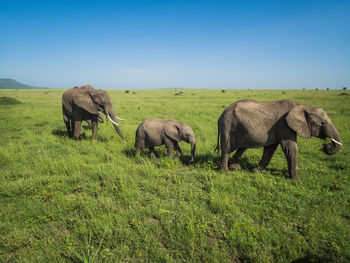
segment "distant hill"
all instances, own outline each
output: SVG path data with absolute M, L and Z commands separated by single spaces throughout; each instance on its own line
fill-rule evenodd
M 37 87 L 24 84 L 12 79 L 0 79 L 0 89 L 39 89 L 43 87 Z

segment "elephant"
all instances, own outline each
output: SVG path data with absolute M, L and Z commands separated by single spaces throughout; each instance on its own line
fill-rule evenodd
M 238 163 L 241 156 L 247 148 L 252 148 L 263 147 L 263 155 L 256 169 L 266 168 L 279 144 L 280 144 L 287 160 L 289 176 L 293 179 L 298 180 L 300 179 L 297 174 L 297 157 L 298 153 L 297 136 L 298 135 L 304 138 L 317 137 L 322 139 L 331 138 L 331 143 L 323 144 L 323 151 L 330 156 L 338 152 L 342 146 L 340 135 L 323 109 L 301 104 L 291 100 L 285 100 L 266 102 L 260 102 L 248 100 L 240 100 L 230 105 L 223 111 L 218 120 L 218 127 L 217 146 L 215 150 L 219 150 L 221 145 L 221 167 L 225 172 L 229 172 L 228 162 L 229 154 L 236 150 L 234 155 L 231 160 L 230 168 L 240 168 Z
M 82 121 L 87 121 L 92 130 L 92 135 L 95 140 L 97 137 L 97 132 L 98 122 L 103 122 L 103 117 L 102 112 L 110 119 L 113 124 L 115 129 L 120 137 L 124 140 L 126 140 L 121 131 L 117 122 L 117 120 L 123 120 L 116 116 L 112 104 L 109 94 L 103 90 L 97 90 L 89 85 L 84 85 L 86 86 L 72 88 L 65 91 L 62 96 L 62 103 L 63 117 L 66 127 L 68 136 L 75 140 L 79 139 Z
M 182 139 L 186 142 L 191 144 L 191 158 L 190 162 L 193 163 L 195 159 L 195 154 L 196 144 L 195 135 L 191 127 L 184 123 L 174 120 L 152 118 L 148 118 L 140 123 L 136 131 L 135 142 L 136 156 L 139 156 L 141 150 L 146 147 L 150 150 L 151 156 L 153 159 L 157 160 L 154 149 L 155 146 L 166 145 L 168 157 L 173 157 L 173 150 L 177 151 L 177 157 L 181 157 L 182 152 L 178 144 Z

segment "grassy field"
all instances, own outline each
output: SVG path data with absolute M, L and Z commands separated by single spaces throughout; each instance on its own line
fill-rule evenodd
M 138 90 L 127 93 L 122 90 L 109 90 L 117 115 L 126 120 L 119 125 L 129 140 L 125 142 L 118 137 L 111 123 L 100 124 L 98 140 L 91 140 L 91 129 L 83 129 L 80 142 L 75 142 L 67 138 L 61 111 L 61 95 L 64 90 L 0 90 L 0 100 L 0 262 L 201 262 L 350 262 L 350 150 L 350 95 L 349 91 L 271 90 L 228 90 L 223 93 L 219 90 Z M 299 137 L 299 174 L 301 182 L 288 179 L 287 164 L 283 153 L 279 147 L 266 171 L 255 173 L 251 172 L 262 156 L 262 149 L 250 149 L 242 156 L 242 170 L 225 174 L 218 171 L 219 155 L 214 153 L 217 135 L 217 119 L 226 106 L 242 98 L 262 100 L 292 99 L 302 103 L 324 108 L 340 133 L 344 145 L 338 154 L 329 157 L 320 151 L 323 141 L 316 138 L 306 140 Z M 159 162 L 152 162 L 146 149 L 138 159 L 134 157 L 134 136 L 138 124 L 147 117 L 176 119 L 192 126 L 197 138 L 197 159 L 195 165 L 189 165 L 190 145 L 180 142 L 184 156 L 181 160 L 166 158 L 166 147 L 158 147 Z

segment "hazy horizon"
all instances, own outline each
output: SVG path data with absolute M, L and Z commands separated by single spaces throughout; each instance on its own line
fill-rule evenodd
M 350 86 L 350 1 L 259 1 L 255 2 L 241 1 L 57 1 L 21 1 L 15 0 L 3 2 L 0 11 L 0 33 L 2 37 L 0 44 L 0 78 L 11 78 L 27 85 L 56 88 L 70 88 L 77 85 L 92 84 L 95 88 L 108 89 L 143 89 L 166 88 L 213 89 L 321 89 L 339 89 Z

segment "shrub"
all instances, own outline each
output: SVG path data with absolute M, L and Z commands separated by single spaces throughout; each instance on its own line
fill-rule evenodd
M 0 105 L 8 105 L 21 104 L 22 102 L 16 99 L 9 97 L 3 96 L 5 97 L 0 97 Z

